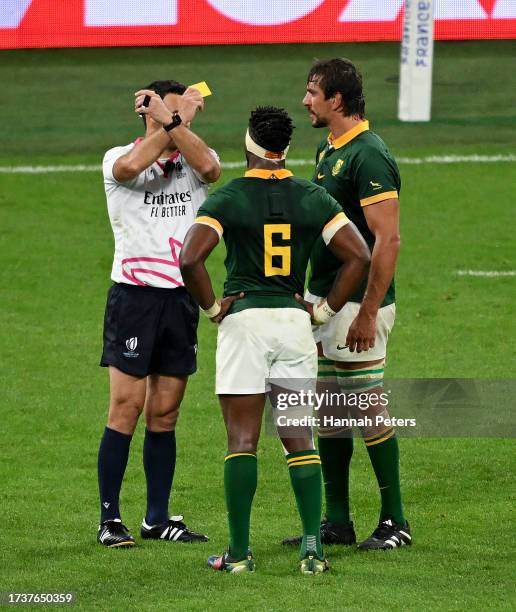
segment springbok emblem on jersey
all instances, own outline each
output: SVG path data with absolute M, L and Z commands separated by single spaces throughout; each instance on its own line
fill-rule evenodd
M 333 176 L 337 176 L 342 168 L 344 164 L 344 161 L 341 159 L 339 159 L 335 164 L 332 169 L 332 174 Z

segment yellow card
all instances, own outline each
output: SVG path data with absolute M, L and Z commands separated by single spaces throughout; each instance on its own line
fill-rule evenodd
M 206 82 L 203 81 L 189 86 L 196 89 L 201 93 L 202 97 L 206 97 L 212 95 L 212 93 L 208 86 Z

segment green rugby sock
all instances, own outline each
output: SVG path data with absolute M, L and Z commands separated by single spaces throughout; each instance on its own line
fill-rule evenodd
M 326 517 L 328 521 L 342 525 L 350 524 L 349 493 L 349 467 L 353 452 L 353 437 L 342 438 L 332 437 L 318 437 L 318 445 L 322 466 L 326 505 Z
M 380 519 L 390 516 L 394 519 L 396 523 L 404 525 L 406 521 L 403 512 L 401 497 L 400 479 L 399 472 L 399 451 L 398 442 L 393 429 L 391 429 L 371 438 L 365 440 L 370 459 L 379 485 L 381 497 L 381 506 Z
M 322 489 L 321 463 L 318 451 L 310 449 L 288 454 L 286 458 L 292 485 L 294 491 L 303 529 L 303 536 L 300 551 L 300 560 L 305 557 L 307 550 L 315 550 L 319 558 L 323 558 L 323 554 L 320 536 L 320 527 L 322 500 L 321 487 Z
M 230 536 L 229 555 L 231 560 L 238 561 L 246 558 L 249 547 L 249 535 L 251 508 L 257 485 L 257 458 L 254 453 L 230 453 L 225 457 L 224 472 L 224 484 Z

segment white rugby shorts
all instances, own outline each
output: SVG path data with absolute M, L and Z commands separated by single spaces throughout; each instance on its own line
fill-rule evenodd
M 324 356 L 328 359 L 345 362 L 359 362 L 385 359 L 388 339 L 389 334 L 394 324 L 395 316 L 395 303 L 379 308 L 376 323 L 377 328 L 374 348 L 359 353 L 350 351 L 344 347 L 349 327 L 359 312 L 360 303 L 348 302 L 335 316 L 322 326 L 312 326 L 315 343 L 321 342 Z M 323 298 L 306 291 L 304 296 L 306 301 L 316 304 L 320 302 Z
M 309 314 L 305 311 L 297 308 L 250 308 L 228 316 L 221 323 L 218 330 L 216 358 L 216 394 L 257 394 L 269 391 L 267 379 L 293 380 L 295 389 L 295 380 L 317 379 L 317 350 L 312 333 Z

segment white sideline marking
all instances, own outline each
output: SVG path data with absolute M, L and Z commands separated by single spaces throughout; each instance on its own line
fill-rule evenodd
M 61 165 L 57 166 L 0 166 L 0 173 L 13 174 L 42 174 L 60 172 L 88 172 L 99 171 L 102 169 L 101 165 Z
M 500 271 L 493 271 L 471 270 L 459 270 L 455 272 L 459 276 L 485 277 L 512 277 L 516 276 L 516 270 Z
M 442 164 L 465 163 L 486 163 L 509 162 L 516 162 L 516 154 L 508 154 L 506 155 L 498 154 L 496 155 L 455 155 L 429 156 L 421 158 L 403 157 L 397 158 L 397 162 L 403 164 L 426 164 L 430 163 Z
M 399 164 L 419 165 L 426 164 L 481 163 L 516 162 L 516 154 L 510 154 L 504 155 L 500 154 L 498 155 L 451 155 L 419 157 L 400 157 L 396 159 Z M 42 174 L 60 172 L 94 172 L 101 171 L 101 165 L 87 165 L 79 164 L 77 165 L 24 166 L 0 166 L 0 173 L 13 174 Z M 292 159 L 286 164 L 292 166 L 314 165 L 314 159 Z M 234 162 L 222 162 L 222 169 L 233 169 L 245 167 L 245 161 L 236 161 Z

